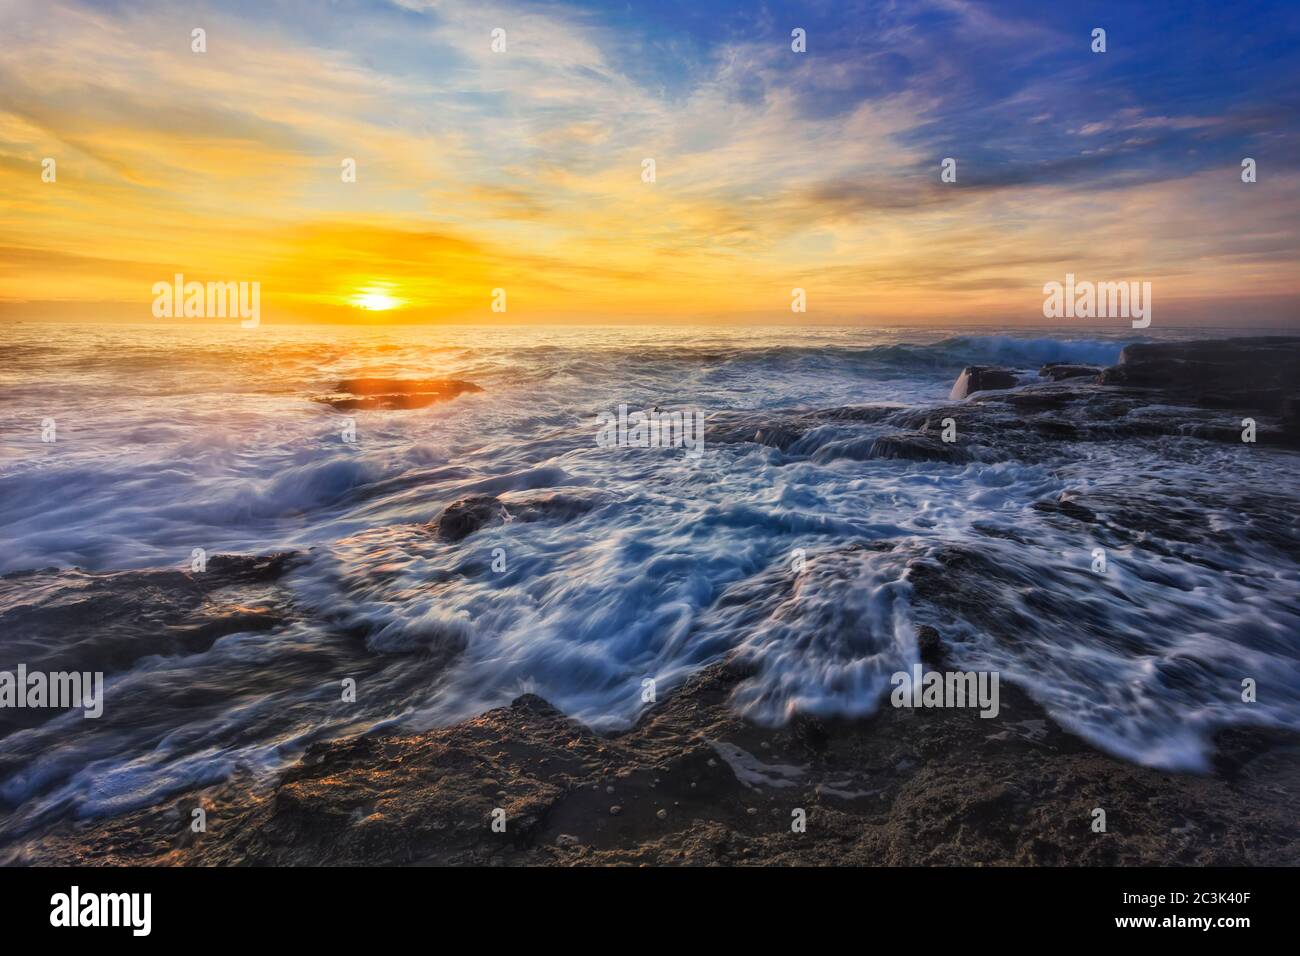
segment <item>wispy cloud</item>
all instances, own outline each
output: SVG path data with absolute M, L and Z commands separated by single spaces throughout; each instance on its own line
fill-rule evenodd
M 1213 25 L 1247 65 L 1209 77 L 1186 73 L 1168 95 L 1149 85 L 1153 52 L 1204 45 L 1198 25 L 1116 4 L 1103 18 L 1112 38 L 1105 56 L 1087 50 L 1091 21 L 1037 4 L 958 0 L 797 8 L 705 3 L 680 8 L 407 0 L 332 4 L 132 5 L 6 0 L 0 66 L 0 301 L 116 301 L 148 306 L 150 281 L 172 273 L 262 278 L 268 304 L 299 316 L 346 316 L 350 291 L 378 278 L 396 285 L 413 318 L 484 317 L 492 288 L 509 285 L 517 319 L 574 316 L 788 316 L 789 288 L 803 285 L 823 320 L 972 315 L 1032 319 L 1042 282 L 1064 269 L 1170 277 L 1184 294 L 1224 298 L 1296 294 L 1299 108 L 1278 77 L 1297 78 L 1297 46 L 1229 18 Z M 1260 182 L 1241 185 L 1237 165 L 1248 154 L 1261 162 Z M 41 158 L 57 158 L 58 184 L 40 182 Z M 792 27 L 808 30 L 808 53 L 790 51 Z M 957 183 L 940 182 L 939 162 L 957 159 Z M 207 53 L 190 52 L 193 28 L 207 30 Z M 341 162 L 357 161 L 357 183 L 341 181 Z M 643 159 L 656 161 L 656 182 L 642 182 Z M 492 51 L 495 28 L 506 30 L 507 52 Z M 1272 65 L 1268 87 L 1259 87 L 1259 58 Z

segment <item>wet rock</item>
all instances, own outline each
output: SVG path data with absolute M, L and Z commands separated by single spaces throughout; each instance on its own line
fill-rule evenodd
M 1072 423 L 1049 419 L 1043 419 L 1032 422 L 1032 427 L 1041 436 L 1050 440 L 1073 440 L 1081 437 L 1085 434 Z
M 1100 380 L 1104 384 L 1158 389 L 1179 400 L 1211 408 L 1252 409 L 1281 414 L 1284 402 L 1295 395 L 1300 376 L 1300 336 L 1269 336 L 1174 343 L 1148 343 L 1127 345 L 1122 351 L 1119 364 L 1103 371 Z
M 429 526 L 443 540 L 457 542 L 483 528 L 515 521 L 530 522 L 546 520 L 568 521 L 587 513 L 607 500 L 605 496 L 597 494 L 583 495 L 564 492 L 547 492 L 513 496 L 477 495 L 458 500 L 449 505 Z
M 753 438 L 754 443 L 784 450 L 800 437 L 798 433 L 792 430 L 778 427 L 761 427 L 755 430 Z
M 795 715 L 789 726 L 789 730 L 792 740 L 797 744 L 814 753 L 820 753 L 826 749 L 829 739 L 829 734 L 825 722 L 814 716 L 800 713 Z
M 1035 502 L 1032 507 L 1038 511 L 1050 514 L 1059 514 L 1069 518 L 1087 523 L 1091 523 L 1096 520 L 1096 516 L 1092 511 L 1068 497 L 1062 496 L 1056 500 L 1044 500 Z
M 706 444 L 754 443 L 785 451 L 809 428 L 797 413 L 720 412 L 709 416 L 706 422 Z
M 941 636 L 937 629 L 928 625 L 920 625 L 915 632 L 919 651 L 922 662 L 933 668 L 937 668 L 942 664 L 943 654 L 943 645 Z
M 1075 376 L 1056 381 L 1040 381 L 1008 390 L 978 391 L 956 404 L 928 407 L 863 406 L 821 410 L 815 413 L 721 413 L 710 420 L 709 442 L 756 442 L 778 448 L 790 461 L 809 460 L 817 464 L 884 459 L 959 463 L 1016 459 L 1028 462 L 1050 461 L 1060 456 L 1059 442 L 1106 442 L 1174 435 L 1220 442 L 1240 442 L 1240 418 L 1155 397 L 1149 389 L 1103 386 L 1090 376 Z M 1264 418 L 1257 425 L 1260 446 L 1293 447 L 1300 445 L 1300 418 L 1292 432 Z M 955 423 L 956 442 L 942 442 L 948 419 Z
M 471 382 L 451 379 L 437 380 L 415 380 L 366 377 L 341 380 L 337 385 L 334 393 L 317 397 L 315 401 L 329 405 L 339 411 L 387 409 L 415 409 L 451 399 L 465 393 L 481 392 L 482 388 Z
M 461 499 L 447 506 L 440 516 L 433 523 L 433 528 L 439 536 L 446 540 L 454 542 L 459 541 L 476 531 L 491 524 L 501 524 L 504 519 L 503 511 L 504 507 L 496 496 L 485 495 Z
M 268 797 L 234 784 L 209 794 L 210 805 L 221 806 L 221 824 L 197 840 L 177 840 L 176 803 L 64 827 L 27 842 L 22 861 L 34 864 L 346 865 L 451 864 L 715 864 L 735 857 L 741 837 L 746 862 L 776 865 L 965 865 L 993 863 L 1035 865 L 1296 865 L 1293 801 L 1300 768 L 1290 754 L 1296 739 L 1242 729 L 1231 734 L 1230 776 L 1162 773 L 1103 755 L 1064 731 L 1012 682 L 1002 682 L 999 719 L 982 720 L 975 709 L 937 709 L 921 720 L 910 710 L 884 707 L 870 720 L 823 722 L 825 749 L 805 756 L 797 770 L 820 804 L 818 829 L 792 842 L 785 826 L 764 826 L 761 818 L 789 820 L 790 788 L 741 782 L 726 764 L 706 771 L 709 748 L 691 739 L 719 740 L 752 754 L 767 733 L 736 717 L 727 701 L 746 671 L 721 662 L 702 669 L 626 733 L 601 737 L 532 694 L 451 727 L 416 734 L 376 736 L 313 746 L 306 759 L 283 774 Z M 981 595 L 990 564 L 945 561 L 941 587 Z M 1124 841 L 1087 839 L 1087 809 L 1100 804 L 1126 823 Z M 509 832 L 493 834 L 486 812 L 504 789 Z M 599 785 L 613 771 L 630 797 L 613 811 Z M 1187 821 L 1219 835 L 1214 841 L 1186 841 L 1177 836 Z
M 796 717 L 789 726 L 791 748 L 778 748 L 820 803 L 817 831 L 792 842 L 785 827 L 760 823 L 788 815 L 792 790 L 739 781 L 733 766 L 713 760 L 709 740 L 759 755 L 770 732 L 738 718 L 733 702 L 742 681 L 761 663 L 735 656 L 700 669 L 618 735 L 597 735 L 533 694 L 444 729 L 318 744 L 264 793 L 235 783 L 111 819 L 80 821 L 34 837 L 22 848 L 24 862 L 233 864 L 412 863 L 634 863 L 713 864 L 742 855 L 747 862 L 820 864 L 1297 865 L 1293 795 L 1300 787 L 1296 737 L 1245 727 L 1223 732 L 1213 771 L 1200 775 L 1157 772 L 1108 756 L 1067 732 L 1006 677 L 998 719 L 983 720 L 972 710 L 940 709 L 924 714 L 884 706 L 866 721 Z M 1217 475 L 1204 482 L 1172 469 L 1137 489 L 1074 491 L 980 528 L 981 540 L 920 551 L 907 565 L 914 598 L 957 650 L 962 632 L 946 626 L 952 617 L 1006 645 L 1044 647 L 1045 622 L 1065 620 L 1098 640 L 1119 641 L 1082 576 L 1088 574 L 1086 548 L 1072 570 L 1009 560 L 1001 541 L 1035 540 L 1037 522 L 1074 523 L 1085 541 L 1208 562 L 1223 553 L 1247 554 L 1266 567 L 1300 551 L 1290 497 L 1237 493 Z M 1225 412 L 1165 405 L 1180 394 L 1132 384 L 1102 385 L 1078 375 L 1006 392 L 981 392 L 962 404 L 938 409 L 737 415 L 725 423 L 739 441 L 764 440 L 780 425 L 786 450 L 814 429 L 862 426 L 864 443 L 895 427 L 903 444 L 932 451 L 941 418 L 955 417 L 962 447 L 983 446 L 1029 461 L 1060 459 L 1060 446 L 1043 440 L 1116 441 L 1155 436 L 1196 440 L 1201 427 L 1231 432 Z M 731 585 L 708 609 L 695 633 L 702 658 L 728 649 L 708 646 L 709 637 L 809 612 L 789 595 L 801 582 L 784 563 Z M 563 516 L 566 507 L 504 494 L 474 496 L 448 508 L 433 527 L 460 538 L 499 520 Z M 822 551 L 807 571 L 820 586 L 858 581 L 861 561 L 896 549 L 889 541 Z M 221 806 L 223 824 L 198 840 L 176 843 L 176 806 Z M 1089 839 L 1085 808 L 1103 804 L 1125 823 L 1124 840 Z M 916 640 L 928 664 L 942 648 L 939 630 L 921 626 Z M 1225 535 L 1204 519 L 1213 508 L 1233 513 L 1240 535 Z M 1161 663 L 1161 679 L 1173 685 L 1197 676 L 1176 660 Z M 509 835 L 492 834 L 484 815 L 495 804 L 507 808 Z M 605 786 L 617 780 L 622 813 L 612 821 Z M 1142 574 L 1158 575 L 1160 562 L 1141 562 Z M 666 821 L 655 808 L 669 801 L 676 808 Z M 1188 826 L 1215 839 L 1186 840 Z M 22 636 L 25 621 L 4 631 Z
M 109 675 L 130 669 L 139 658 L 160 654 L 199 653 L 230 633 L 271 630 L 286 623 L 290 617 L 287 598 L 274 586 L 293 564 L 297 555 L 287 552 L 261 556 L 215 555 L 208 558 L 205 571 L 149 570 L 118 572 L 89 572 L 78 569 L 26 571 L 0 576 L 0 633 L 5 634 L 5 658 L 25 663 L 31 671 L 102 671 Z M 13 721 L 28 724 L 48 718 L 54 711 L 6 709 L 0 712 L 0 732 Z
M 295 561 L 292 553 L 262 556 L 210 556 L 204 571 L 144 570 L 121 572 L 88 572 L 77 569 L 22 571 L 0 577 L 0 670 L 12 671 L 21 663 L 31 672 L 103 673 L 102 717 L 60 732 L 57 721 L 66 711 L 56 707 L 0 707 L 0 780 L 17 780 L 28 773 L 37 753 L 66 745 L 70 754 L 82 738 L 122 721 L 138 726 L 155 710 L 166 713 L 172 707 L 192 706 L 197 711 L 225 688 L 177 687 L 160 678 L 147 700 L 114 691 L 114 677 L 133 670 L 151 670 L 148 658 L 178 658 L 205 653 L 224 637 L 244 633 L 273 633 L 296 619 L 291 600 L 280 580 Z M 13 806 L 0 797 L 0 846 L 5 840 Z
M 1206 409 L 1227 407 L 1240 414 L 1262 411 L 1280 416 L 1277 421 L 1260 420 L 1257 441 L 1262 446 L 1300 448 L 1300 400 L 1294 355 L 1300 338 L 1273 337 L 1126 347 L 1121 364 L 1106 370 L 1075 363 L 1048 363 L 1041 368 L 1039 381 L 1020 386 L 1013 370 L 985 366 L 967 366 L 954 386 L 949 400 L 960 403 L 936 408 L 865 405 L 803 411 L 725 411 L 709 416 L 706 441 L 719 444 L 749 442 L 776 448 L 791 459 L 822 463 L 889 458 L 954 462 L 1006 460 L 1043 461 L 1060 454 L 1052 446 L 1059 442 L 1089 442 L 1177 436 L 1220 442 L 1240 442 L 1240 420 Z M 943 420 L 956 421 L 958 442 L 941 443 Z
M 954 463 L 969 461 L 971 457 L 968 451 L 955 442 L 945 442 L 937 437 L 914 432 L 889 434 L 876 439 L 871 444 L 870 458 L 939 461 Z
M 723 411 L 710 415 L 706 424 L 706 443 L 725 444 L 749 442 L 787 451 L 805 435 L 822 426 L 835 424 L 862 425 L 884 422 L 901 410 L 903 406 L 891 405 L 865 405 L 861 406 L 845 406 L 807 411 Z
M 1072 364 L 1068 363 L 1048 363 L 1040 368 L 1039 375 L 1052 381 L 1060 381 L 1071 378 L 1096 377 L 1100 375 L 1102 369 L 1096 366 Z
M 954 401 L 963 399 L 977 392 L 1012 388 L 1019 382 L 1015 373 L 1006 369 L 989 366 L 967 366 L 960 374 L 951 391 L 948 399 Z

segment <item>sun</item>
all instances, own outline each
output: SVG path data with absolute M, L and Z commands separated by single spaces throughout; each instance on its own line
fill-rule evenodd
M 392 295 L 387 291 L 392 287 L 385 285 L 372 285 L 361 289 L 351 296 L 349 301 L 352 306 L 369 311 L 386 311 L 398 308 L 403 304 L 403 300 Z

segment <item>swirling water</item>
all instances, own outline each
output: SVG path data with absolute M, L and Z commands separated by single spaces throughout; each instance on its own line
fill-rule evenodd
M 291 549 L 303 556 L 284 584 L 300 614 L 285 628 L 226 636 L 201 653 L 147 654 L 109 678 L 104 720 L 66 714 L 0 738 L 0 760 L 17 769 L 0 782 L 9 833 L 47 816 L 110 814 L 243 771 L 265 776 L 298 756 L 309 741 L 380 727 L 444 725 L 532 691 L 599 730 L 626 727 L 642 711 L 641 681 L 653 677 L 663 695 L 702 665 L 739 651 L 756 665 L 732 703 L 753 719 L 776 724 L 797 712 L 866 716 L 881 704 L 891 673 L 917 660 L 914 626 L 926 620 L 955 638 L 955 663 L 1016 679 L 1057 719 L 1095 744 L 1125 758 L 1169 769 L 1204 769 L 1213 731 L 1240 722 L 1300 728 L 1297 559 L 1256 536 L 1239 515 L 1241 495 L 1300 496 L 1293 454 L 1262 450 L 1248 459 L 1198 439 L 1064 444 L 1052 460 L 945 463 L 816 454 L 865 426 L 830 421 L 784 451 L 751 442 L 708 445 L 699 462 L 675 449 L 600 448 L 595 439 L 598 412 L 659 406 L 715 412 L 943 404 L 962 365 L 988 363 L 1033 370 L 1048 360 L 1112 364 L 1130 335 L 1041 331 L 993 335 L 946 329 L 415 328 L 66 325 L 14 324 L 0 332 L 6 361 L 0 374 L 0 573 L 55 566 L 102 570 L 188 567 L 191 552 L 260 554 Z M 1120 548 L 1104 581 L 1088 575 L 1088 533 L 1045 523 L 1032 503 L 1073 490 L 1175 500 L 1214 533 L 1166 554 Z M 989 584 L 992 610 L 979 617 L 916 602 L 908 566 L 952 544 L 975 546 L 1006 576 Z M 310 399 L 360 375 L 471 380 L 484 390 L 421 409 L 340 413 Z M 451 543 L 425 527 L 455 500 L 491 493 L 509 509 L 538 495 L 563 494 L 584 505 L 561 520 L 508 520 Z M 762 584 L 785 574 L 797 548 L 810 562 L 792 594 Z M 1268 689 L 1254 709 L 1237 707 L 1240 679 L 1255 674 Z M 976 525 L 1028 530 L 1019 541 L 975 533 Z M 358 680 L 357 703 L 339 702 L 339 680 Z M 9 641 L 0 635 L 0 669 L 15 667 Z M 57 442 L 39 441 L 44 418 L 56 421 Z M 341 440 L 344 418 L 356 421 L 356 442 Z M 751 584 L 755 600 L 722 600 Z M 94 630 L 65 638 L 94 645 Z

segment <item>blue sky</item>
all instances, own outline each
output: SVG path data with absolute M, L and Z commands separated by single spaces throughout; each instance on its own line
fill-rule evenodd
M 1153 281 L 1171 322 L 1277 322 L 1295 314 L 1300 190 L 1300 4 L 987 2 L 956 0 L 874 3 L 529 3 L 422 0 L 192 4 L 5 0 L 0 10 L 7 41 L 0 49 L 0 174 L 7 186 L 0 207 L 0 304 L 131 303 L 141 281 L 167 269 L 260 275 L 286 308 L 346 315 L 347 300 L 368 283 L 392 288 L 411 318 L 454 318 L 473 313 L 489 288 L 510 284 L 538 322 L 576 315 L 768 321 L 787 316 L 790 288 L 804 287 L 817 320 L 878 322 L 971 319 L 1012 325 L 1033 320 L 1043 284 L 1065 274 Z M 59 189 L 47 189 L 33 171 L 49 156 L 59 158 Z M 358 160 L 359 181 L 343 185 L 336 172 L 343 157 Z M 1258 183 L 1241 183 L 1242 158 L 1258 161 Z M 940 161 L 957 159 L 957 182 L 940 182 Z M 188 48 L 193 27 L 208 31 L 202 56 Z M 791 29 L 807 31 L 807 53 L 790 50 Z M 1095 27 L 1106 29 L 1106 53 L 1090 50 Z M 506 30 L 507 51 L 491 51 L 492 29 Z M 656 160 L 656 182 L 641 180 L 643 159 Z

